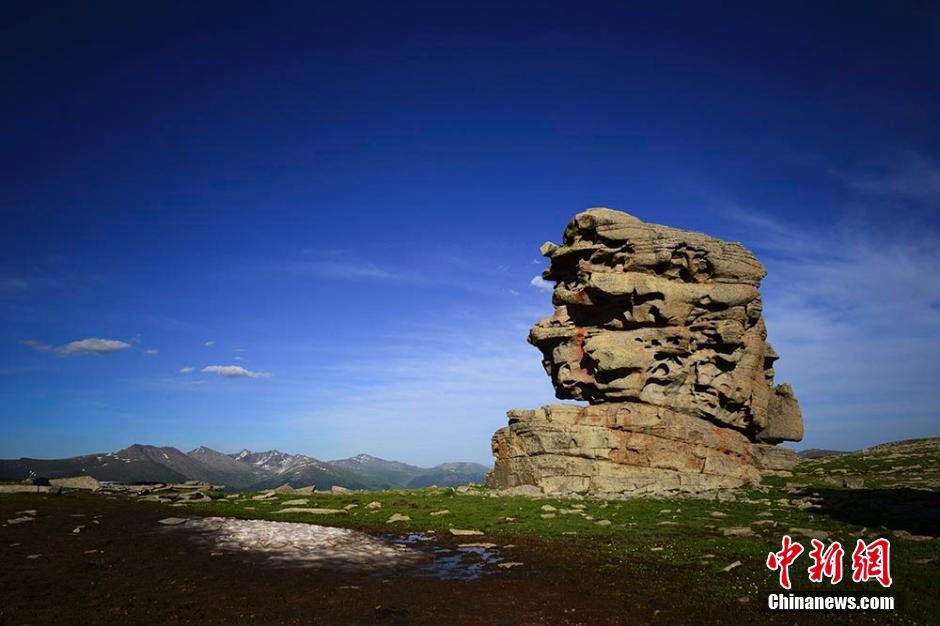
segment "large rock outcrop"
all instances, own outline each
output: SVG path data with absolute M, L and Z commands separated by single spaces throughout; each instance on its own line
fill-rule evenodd
M 566 228 L 562 246 L 546 242 L 540 251 L 552 261 L 543 278 L 554 281 L 554 313 L 533 326 L 528 341 L 539 349 L 558 398 L 587 401 L 590 406 L 550 405 L 540 409 L 509 411 L 510 425 L 497 431 L 492 441 L 496 463 L 488 482 L 497 488 L 536 485 L 546 492 L 632 493 L 704 490 L 758 482 L 762 473 L 786 472 L 795 462 L 795 454 L 771 444 L 803 438 L 800 407 L 789 384 L 774 386 L 773 362 L 779 357 L 766 339 L 759 285 L 767 271 L 747 248 L 702 234 L 646 223 L 625 213 L 608 209 L 591 209 L 577 215 Z

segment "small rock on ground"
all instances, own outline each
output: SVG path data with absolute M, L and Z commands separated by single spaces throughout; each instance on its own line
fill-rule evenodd
M 274 513 L 305 513 L 317 515 L 322 515 L 345 514 L 348 512 L 342 509 L 322 508 L 286 508 L 277 511 Z
M 451 528 L 449 531 L 451 535 L 458 536 L 481 536 L 485 534 L 482 531 L 474 530 L 459 529 L 455 529 Z

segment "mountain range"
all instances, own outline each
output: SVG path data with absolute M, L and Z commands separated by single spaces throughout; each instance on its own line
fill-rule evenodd
M 35 477 L 52 478 L 85 475 L 104 481 L 127 482 L 179 482 L 187 480 L 201 480 L 235 490 L 260 490 L 277 487 L 286 483 L 294 487 L 313 485 L 322 490 L 337 486 L 353 489 L 387 489 L 461 485 L 472 482 L 481 483 L 489 468 L 477 463 L 446 463 L 430 468 L 424 468 L 363 454 L 345 459 L 323 461 L 301 454 L 290 454 L 275 450 L 255 452 L 245 449 L 237 453 L 227 454 L 201 446 L 185 454 L 176 448 L 135 444 L 118 451 L 59 459 L 34 459 L 28 458 L 0 460 L 0 480 L 22 480 Z

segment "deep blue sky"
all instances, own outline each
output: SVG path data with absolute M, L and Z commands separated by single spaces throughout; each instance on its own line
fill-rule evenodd
M 645 219 L 745 242 L 771 270 L 763 288 L 770 336 L 781 355 L 777 379 L 792 381 L 803 404 L 808 436 L 798 447 L 853 448 L 906 437 L 940 435 L 936 382 L 940 377 L 940 219 L 940 12 L 923 3 L 845 3 L 669 4 L 654 12 L 620 3 L 168 3 L 4 3 L 0 33 L 0 456 L 60 456 L 121 448 L 135 441 L 181 447 L 280 449 L 330 459 L 364 452 L 421 464 L 461 459 L 489 462 L 489 437 L 513 407 L 534 407 L 554 400 L 537 351 L 524 343 L 528 327 L 551 310 L 549 293 L 530 283 L 544 266 L 537 246 L 558 239 L 571 215 L 592 205 L 619 208 Z

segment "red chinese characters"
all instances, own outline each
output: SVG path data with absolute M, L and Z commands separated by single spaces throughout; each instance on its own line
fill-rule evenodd
M 789 573 L 789 567 L 804 550 L 804 548 L 800 543 L 792 542 L 790 535 L 784 535 L 782 539 L 782 547 L 781 551 L 774 553 L 769 553 L 766 562 L 767 567 L 772 570 L 779 570 L 779 581 L 782 588 L 787 589 L 791 588 Z
M 859 538 L 852 556 L 853 582 L 866 582 L 873 578 L 884 587 L 890 587 L 893 582 L 890 575 L 890 542 L 884 538 L 879 538 L 867 544 Z
M 893 582 L 890 573 L 890 543 L 888 539 L 880 538 L 867 543 L 859 538 L 852 554 L 852 580 L 859 584 L 873 579 L 886 588 L 891 586 Z M 830 584 L 837 584 L 843 580 L 843 559 L 845 552 L 840 542 L 836 541 L 827 547 L 822 541 L 811 539 L 812 550 L 807 554 L 813 562 L 807 570 L 810 582 L 821 583 L 828 577 Z M 779 570 L 779 583 L 782 588 L 791 589 L 789 568 L 804 551 L 804 545 L 793 541 L 789 535 L 784 535 L 782 539 L 782 549 L 778 552 L 768 553 L 766 564 L 769 569 L 775 571 Z
M 811 539 L 813 548 L 808 554 L 814 562 L 808 569 L 810 582 L 821 583 L 825 577 L 830 579 L 830 584 L 838 584 L 843 578 L 842 558 L 845 554 L 840 542 L 836 541 L 823 551 L 824 544 L 816 539 Z

